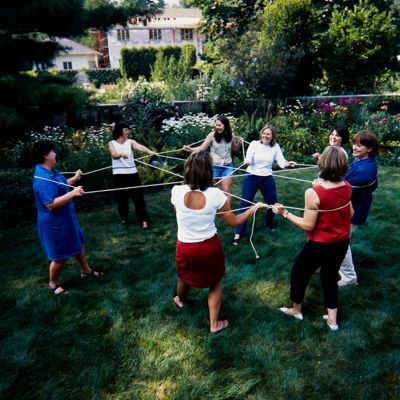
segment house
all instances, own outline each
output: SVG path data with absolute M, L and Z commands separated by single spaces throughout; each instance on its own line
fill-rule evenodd
M 201 10 L 196 8 L 165 8 L 161 14 L 150 17 L 134 18 L 127 22 L 127 26 L 117 25 L 108 31 L 107 36 L 107 43 L 109 59 L 111 68 L 120 68 L 121 48 L 128 47 L 159 46 L 193 44 L 198 54 L 202 53 L 205 40 L 205 36 L 199 33 L 197 27 L 202 17 Z
M 101 53 L 79 43 L 65 38 L 56 38 L 55 40 L 66 49 L 58 53 L 52 61 L 53 67 L 58 70 L 70 70 L 93 69 L 98 68 L 98 60 L 101 55 Z M 38 65 L 34 65 L 34 70 L 44 70 L 48 68 L 40 64 Z

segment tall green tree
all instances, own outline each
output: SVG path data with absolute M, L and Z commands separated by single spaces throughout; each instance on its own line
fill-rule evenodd
M 241 81 L 245 82 L 251 93 L 256 97 L 277 97 L 300 94 L 306 94 L 310 92 L 310 82 L 318 73 L 318 69 L 314 66 L 312 43 L 314 25 L 311 0 L 276 0 L 273 4 L 267 5 L 264 12 L 236 42 L 226 40 L 220 51 L 226 56 L 226 62 Z
M 3 0 L 0 7 L 1 14 L 0 23 L 0 51 L 2 55 L 2 61 L 0 65 L 0 144 L 4 144 L 14 134 L 26 128 L 29 122 L 28 116 L 35 107 L 37 115 L 42 111 L 59 110 L 79 105 L 78 97 L 82 99 L 82 94 L 75 88 L 71 88 L 70 82 L 50 76 L 37 76 L 20 72 L 32 69 L 32 64 L 50 65 L 52 60 L 58 51 L 62 50 L 55 40 L 56 37 L 71 37 L 84 34 L 89 28 L 105 29 L 114 24 L 118 23 L 125 24 L 130 17 L 152 15 L 163 5 L 162 0 L 155 2 L 151 0 L 123 0 L 119 1 L 93 0 Z
M 394 19 L 388 12 L 381 12 L 374 6 L 370 4 L 365 0 L 361 0 L 352 8 L 346 8 L 340 11 L 334 11 L 329 25 L 329 29 L 321 35 L 320 63 L 325 73 L 328 87 L 335 92 L 341 92 L 345 91 L 356 92 L 370 90 L 375 78 L 390 64 L 390 60 L 395 56 L 397 30 Z

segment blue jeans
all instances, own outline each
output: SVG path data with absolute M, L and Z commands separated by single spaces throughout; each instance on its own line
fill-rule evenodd
M 244 178 L 242 186 L 242 199 L 240 203 L 240 208 L 245 207 L 251 206 L 251 202 L 253 202 L 255 196 L 258 189 L 260 189 L 262 195 L 265 203 L 272 205 L 277 202 L 276 190 L 275 181 L 272 175 L 268 176 L 246 175 Z M 268 209 L 266 213 L 265 222 L 265 227 L 272 229 L 273 225 L 273 219 L 274 215 L 272 210 Z M 246 222 L 237 227 L 235 230 L 235 234 L 243 235 L 246 230 Z
M 232 175 L 233 167 L 233 162 L 230 163 L 224 166 L 213 165 L 213 173 L 214 179 L 218 179 L 227 176 Z

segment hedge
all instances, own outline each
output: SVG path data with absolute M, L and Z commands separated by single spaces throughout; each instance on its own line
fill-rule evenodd
M 175 60 L 179 60 L 182 55 L 183 49 L 181 46 L 165 46 L 161 47 L 143 47 L 123 48 L 121 51 L 121 73 L 127 78 L 137 79 L 139 76 L 143 76 L 147 79 L 149 79 L 151 74 L 151 66 L 155 63 L 157 52 L 162 51 L 165 57 L 169 58 L 173 57 Z M 185 53 L 187 58 L 193 59 L 192 52 L 195 56 L 195 48 L 191 45 L 185 45 L 192 47 L 194 50 L 187 48 Z

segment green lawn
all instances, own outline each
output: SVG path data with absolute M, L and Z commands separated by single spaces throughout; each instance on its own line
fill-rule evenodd
M 77 214 L 88 238 L 87 247 L 91 265 L 106 273 L 103 278 L 80 280 L 76 262 L 70 260 L 61 278 L 70 290 L 68 295 L 55 297 L 47 288 L 48 264 L 39 244 L 34 221 L 18 229 L 10 226 L 1 233 L 1 334 L 0 397 L 6 399 L 400 399 L 400 261 L 399 217 L 400 169 L 380 167 L 380 183 L 367 225 L 354 234 L 352 249 L 361 285 L 340 289 L 339 332 L 330 332 L 322 320 L 323 302 L 318 273 L 314 276 L 307 292 L 303 311 L 304 321 L 293 320 L 277 311 L 277 307 L 289 305 L 289 275 L 292 264 L 305 239 L 305 234 L 281 218 L 277 219 L 277 231 L 266 233 L 258 216 L 254 243 L 261 258 L 257 261 L 247 240 L 243 239 L 238 249 L 231 246 L 232 230 L 218 219 L 217 225 L 226 249 L 227 272 L 223 282 L 224 296 L 221 317 L 230 319 L 230 327 L 218 336 L 208 334 L 207 290 L 193 290 L 184 311 L 176 310 L 171 300 L 176 278 L 174 260 L 176 233 L 175 216 L 169 201 L 170 188 L 146 196 L 152 224 L 152 233 L 144 234 L 134 225 L 122 229 L 114 206 Z M 277 178 L 278 198 L 284 204 L 302 207 L 306 183 Z M 309 179 L 316 175 L 315 170 L 290 173 L 296 177 Z M 240 195 L 241 177 L 234 184 L 233 193 Z

